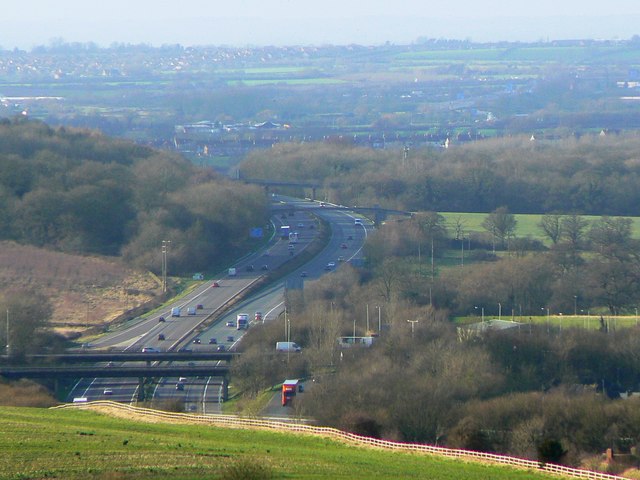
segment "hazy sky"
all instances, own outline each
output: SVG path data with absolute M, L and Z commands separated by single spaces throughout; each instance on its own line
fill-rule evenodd
M 640 33 L 640 0 L 495 0 L 491 1 L 471 0 L 244 0 L 4 0 L 0 8 L 0 47 L 29 49 L 36 45 L 49 44 L 52 39 L 63 39 L 68 42 L 95 42 L 106 47 L 114 42 L 131 43 L 201 45 L 205 44 L 228 45 L 360 44 L 411 43 L 419 37 L 470 39 L 478 41 L 497 40 L 543 40 L 582 38 L 627 38 Z

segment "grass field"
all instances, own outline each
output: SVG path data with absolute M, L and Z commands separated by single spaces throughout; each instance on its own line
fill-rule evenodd
M 86 411 L 0 407 L 0 479 L 58 478 L 71 479 L 193 479 L 216 478 L 238 479 L 243 478 L 362 478 L 497 479 L 535 479 L 552 478 L 536 472 L 519 471 L 504 467 L 468 463 L 415 454 L 397 453 L 348 446 L 331 440 L 316 437 L 258 431 L 224 429 L 199 425 L 152 424 L 113 418 Z
M 548 326 L 554 330 L 573 328 L 579 328 L 591 330 L 597 330 L 601 328 L 603 322 L 608 330 L 613 331 L 626 328 L 636 327 L 640 324 L 639 317 L 632 315 L 619 316 L 603 315 L 593 313 L 589 315 L 555 314 L 546 315 L 546 311 L 541 311 L 541 314 L 536 316 L 517 316 L 505 311 L 500 320 L 513 321 L 521 324 L 520 328 L 525 328 L 529 325 L 537 325 Z M 481 322 L 480 316 L 474 316 L 458 317 L 453 320 L 459 324 L 469 324 Z M 498 319 L 498 315 L 485 315 L 485 322 Z
M 543 215 L 539 214 L 514 214 L 517 224 L 515 233 L 517 237 L 530 237 L 533 239 L 541 241 L 548 246 L 551 242 L 543 233 L 540 227 L 538 226 Z M 438 212 L 445 218 L 447 226 L 451 234 L 458 219 L 462 222 L 464 233 L 473 232 L 486 232 L 482 224 L 488 214 L 484 213 L 474 213 Z M 640 238 L 640 217 L 625 217 L 632 219 L 632 236 L 635 238 Z M 585 215 L 581 216 L 590 224 L 602 217 Z

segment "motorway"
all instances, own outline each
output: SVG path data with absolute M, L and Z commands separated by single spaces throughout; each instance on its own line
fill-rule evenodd
M 251 321 L 255 322 L 255 312 L 262 312 L 262 322 L 275 321 L 284 310 L 284 293 L 286 288 L 302 288 L 304 282 L 328 274 L 343 263 L 361 257 L 361 249 L 368 232 L 373 227 L 364 218 L 362 224 L 356 223 L 353 212 L 336 209 L 329 205 L 322 207 L 320 203 L 288 197 L 272 196 L 275 203 L 293 206 L 295 213 L 289 212 L 277 216 L 274 223 L 283 222 L 299 232 L 299 241 L 292 249 L 288 242 L 273 238 L 266 249 L 247 256 L 234 265 L 238 274 L 232 278 L 225 274 L 215 281 L 219 286 L 213 287 L 214 281 L 205 282 L 193 291 L 144 319 L 138 319 L 105 334 L 85 347 L 88 353 L 95 349 L 137 352 L 150 347 L 159 351 L 191 350 L 195 352 L 233 351 L 245 332 L 234 327 L 237 313 L 248 313 Z M 145 388 L 146 396 L 153 395 L 153 402 L 180 399 L 184 400 L 186 410 L 203 413 L 219 413 L 224 390 L 221 377 L 197 377 L 182 378 L 161 377 L 156 384 Z M 77 382 L 68 397 L 69 402 L 76 398 L 85 398 L 89 401 L 108 398 L 117 401 L 136 402 L 140 397 L 138 378 L 128 380 L 108 377 L 104 378 L 84 378 Z M 292 258 L 290 250 L 297 254 L 309 244 L 319 229 L 309 227 L 316 224 L 315 215 L 331 224 L 332 235 L 326 247 L 308 263 L 275 282 L 270 279 L 268 274 Z M 181 317 L 171 317 L 171 310 L 174 306 L 181 308 Z M 246 299 L 230 307 L 243 293 L 250 291 Z M 195 308 L 195 315 L 186 315 L 188 308 Z M 335 267 L 327 268 L 328 263 L 334 263 Z

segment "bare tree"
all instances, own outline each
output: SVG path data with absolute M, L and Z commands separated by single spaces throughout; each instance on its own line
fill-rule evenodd
M 509 212 L 507 207 L 503 206 L 498 208 L 489 214 L 483 221 L 482 226 L 490 233 L 491 233 L 495 241 L 496 238 L 500 240 L 500 244 L 502 248 L 506 248 L 506 239 L 514 235 L 517 222 L 514 215 Z
M 546 236 L 551 240 L 554 245 L 559 242 L 562 234 L 562 216 L 558 214 L 554 213 L 550 213 L 542 216 L 539 226 L 543 231 Z

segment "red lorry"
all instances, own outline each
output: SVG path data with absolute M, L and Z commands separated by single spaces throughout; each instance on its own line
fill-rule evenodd
M 299 380 L 286 380 L 282 385 L 282 407 L 290 405 L 297 392 L 298 388 Z

